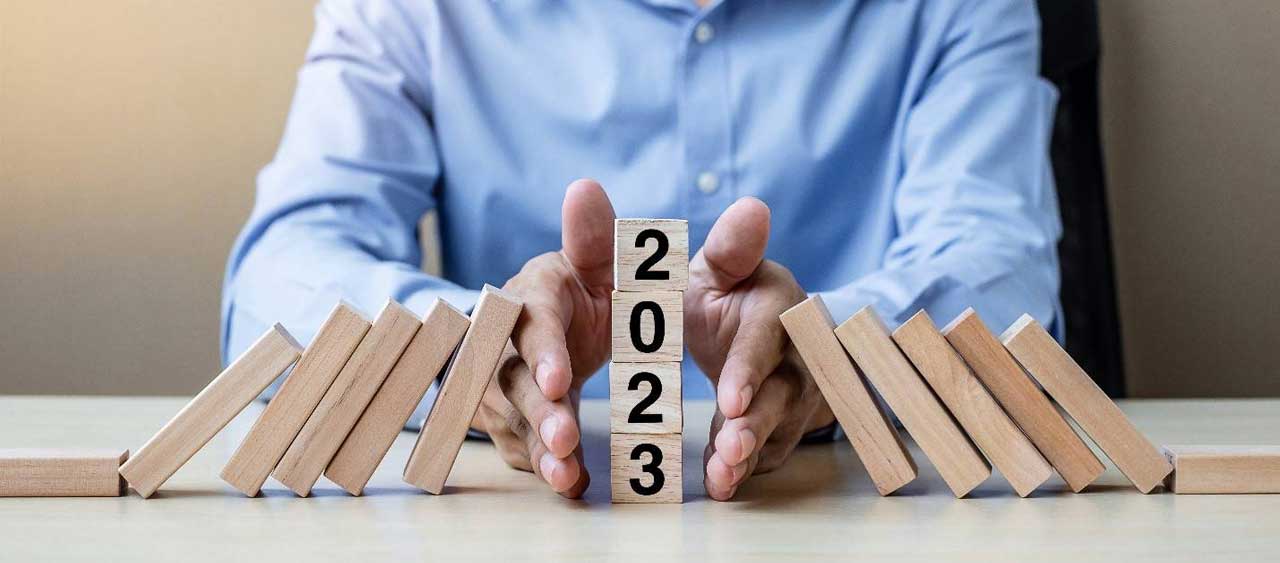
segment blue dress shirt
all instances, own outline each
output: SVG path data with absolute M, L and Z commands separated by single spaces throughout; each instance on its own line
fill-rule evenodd
M 1047 151 L 1057 92 L 1038 76 L 1039 24 L 1032 0 L 912 0 L 720 1 L 700 10 L 692 0 L 479 0 L 397 1 L 322 1 L 279 152 L 259 176 L 255 207 L 229 258 L 222 307 L 224 362 L 239 354 L 274 321 L 307 342 L 340 298 L 372 315 L 390 297 L 422 315 L 436 297 L 468 310 L 484 282 L 500 286 L 531 257 L 560 247 L 560 206 L 565 185 L 582 176 L 600 180 L 621 217 L 687 218 L 694 252 L 724 208 L 743 195 L 761 198 L 774 211 L 768 257 L 790 268 L 806 291 L 822 294 L 837 321 L 870 304 L 892 325 L 924 308 L 941 323 L 972 305 L 997 332 L 1025 311 L 1061 332 L 1056 245 L 1061 229 Z M 422 273 L 418 223 L 431 209 L 439 213 L 443 277 Z M 710 397 L 714 391 L 691 362 L 685 361 L 685 396 Z M 584 396 L 608 396 L 605 377 L 588 381 Z

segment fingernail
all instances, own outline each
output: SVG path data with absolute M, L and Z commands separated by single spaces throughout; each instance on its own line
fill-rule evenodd
M 555 457 L 548 453 L 542 456 L 539 463 L 541 473 L 544 480 L 549 483 L 552 483 L 554 479 L 554 474 L 558 467 L 557 461 Z
M 539 429 L 541 439 L 545 445 L 549 447 L 559 427 L 560 423 L 557 417 L 553 416 L 550 416 L 541 424 Z
M 741 404 L 741 411 L 745 413 L 753 397 L 754 392 L 752 386 L 748 385 L 741 390 L 739 392 Z
M 744 460 L 748 459 L 754 451 L 756 444 L 756 438 L 753 431 L 745 428 L 738 431 L 738 437 L 740 442 Z
M 548 383 L 547 381 L 551 375 L 552 367 L 549 361 L 543 360 L 538 364 L 535 376 L 535 380 L 541 389 L 545 394 L 547 391 Z

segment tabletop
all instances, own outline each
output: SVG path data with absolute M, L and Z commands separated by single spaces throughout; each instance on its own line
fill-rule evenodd
M 415 436 L 402 432 L 362 497 L 351 497 L 322 478 L 311 498 L 298 498 L 270 479 L 260 498 L 246 498 L 217 479 L 220 470 L 262 409 L 258 403 L 246 410 L 147 501 L 138 497 L 41 499 L 0 498 L 0 559 L 168 559 L 233 561 L 237 558 L 300 560 L 488 558 L 518 559 L 771 560 L 823 557 L 922 560 L 1137 560 L 1280 559 L 1280 495 L 1182 496 L 1138 493 L 1113 466 L 1082 494 L 1072 494 L 1056 476 L 1029 498 L 1019 499 L 997 472 L 966 499 L 956 500 L 924 456 L 912 445 L 921 477 L 890 497 L 879 497 L 848 442 L 802 446 L 782 469 L 744 483 L 735 502 L 709 501 L 702 489 L 701 461 L 712 404 L 704 401 L 686 402 L 684 505 L 610 505 L 608 473 L 608 404 L 603 401 L 583 401 L 584 448 L 592 482 L 583 500 L 561 499 L 530 474 L 506 468 L 488 443 L 469 440 L 463 447 L 443 495 L 431 496 L 402 483 L 400 476 Z M 0 397 L 0 447 L 114 447 L 136 449 L 185 403 L 177 398 Z M 1280 400 L 1122 400 L 1121 407 L 1156 444 L 1280 444 Z

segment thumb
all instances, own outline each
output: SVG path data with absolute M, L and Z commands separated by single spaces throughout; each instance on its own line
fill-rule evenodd
M 760 200 L 750 196 L 737 201 L 724 211 L 713 226 L 703 246 L 690 264 L 690 287 L 694 288 L 729 291 L 740 282 L 751 276 L 763 260 L 769 237 L 770 223 L 770 209 Z
M 568 186 L 562 208 L 562 242 L 563 254 L 584 284 L 590 287 L 611 287 L 613 282 L 613 243 L 615 214 L 607 194 L 598 182 L 588 179 L 575 180 Z

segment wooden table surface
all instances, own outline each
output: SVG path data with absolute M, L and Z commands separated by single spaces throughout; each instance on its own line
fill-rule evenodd
M 0 560 L 65 559 L 210 560 L 238 562 L 246 558 L 288 561 L 502 557 L 506 559 L 642 559 L 657 563 L 668 557 L 703 560 L 849 558 L 1100 561 L 1105 560 L 1280 560 L 1280 495 L 1186 496 L 1139 494 L 1113 466 L 1083 494 L 1070 494 L 1057 476 L 1028 499 L 1017 498 L 1003 479 L 995 474 L 966 500 L 955 500 L 934 469 L 913 445 L 922 476 L 890 498 L 879 497 L 847 442 L 802 447 L 783 469 L 744 484 L 734 503 L 708 501 L 702 489 L 701 462 L 710 402 L 686 403 L 684 504 L 679 506 L 612 506 L 608 489 L 607 404 L 601 400 L 584 402 L 585 446 L 593 483 L 582 502 L 556 497 L 533 476 L 506 468 L 486 442 L 466 442 L 443 497 L 428 496 L 400 482 L 400 474 L 415 436 L 403 432 L 362 498 L 352 498 L 322 479 L 312 498 L 299 499 L 271 480 L 260 498 L 245 498 L 218 479 L 218 472 L 262 408 L 256 404 L 234 421 L 148 501 L 140 498 L 36 499 L 0 498 Z M 168 398 L 0 397 L 0 447 L 140 447 L 185 401 Z M 1280 400 L 1199 400 L 1195 401 L 1127 401 L 1121 406 L 1155 443 L 1280 444 Z

